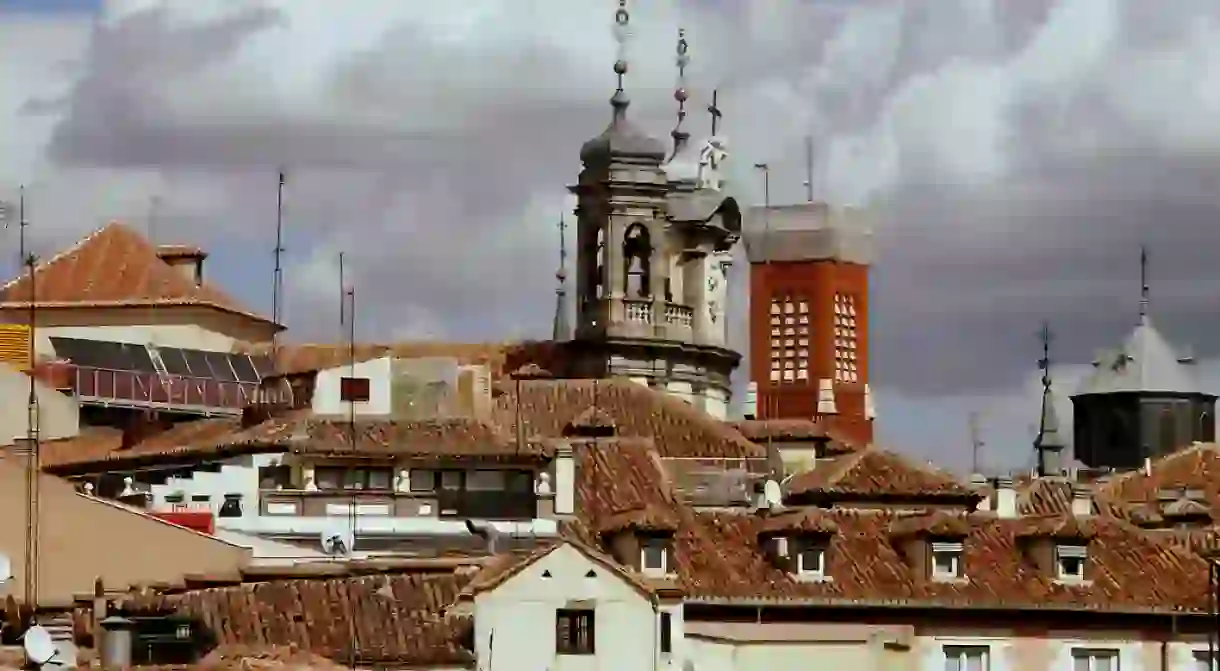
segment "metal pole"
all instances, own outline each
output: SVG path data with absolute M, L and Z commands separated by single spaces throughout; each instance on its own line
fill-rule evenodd
M 27 403 L 26 470 L 26 532 L 24 598 L 27 606 L 37 608 L 38 567 L 40 499 L 39 418 L 34 370 L 37 310 L 36 301 L 36 258 L 31 254 L 25 258 L 30 283 L 29 302 L 29 312 L 28 351 L 30 371 Z
M 763 174 L 764 200 L 764 210 L 763 214 L 764 230 L 761 242 L 764 268 L 763 273 L 763 285 L 769 288 L 771 279 L 769 271 L 770 259 L 770 240 L 771 234 L 770 223 L 769 167 L 768 163 L 757 163 L 753 166 Z M 763 420 L 773 419 L 773 405 L 776 401 L 770 371 L 768 371 L 762 407 Z M 768 314 L 774 297 L 769 292 L 767 298 L 767 305 Z M 770 436 L 771 432 L 768 428 L 767 435 L 767 449 L 770 454 Z M 768 346 L 768 363 L 770 363 L 772 347 Z M 770 343 L 769 326 L 767 343 Z M 764 389 L 761 384 L 759 389 Z

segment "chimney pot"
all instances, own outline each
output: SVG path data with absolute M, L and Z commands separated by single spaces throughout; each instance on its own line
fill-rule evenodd
M 165 263 L 176 270 L 197 286 L 201 285 L 203 281 L 203 265 L 208 254 L 201 249 L 187 245 L 162 245 L 157 248 L 157 256 Z
M 553 480 L 555 493 L 554 504 L 554 511 L 556 515 L 571 515 L 575 513 L 575 481 L 576 477 L 574 453 L 571 443 L 561 443 L 557 448 L 553 462 L 554 474 Z

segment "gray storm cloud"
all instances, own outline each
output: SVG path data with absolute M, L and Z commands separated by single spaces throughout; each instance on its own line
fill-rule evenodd
M 779 3 L 649 3 L 636 11 L 630 111 L 662 138 L 672 124 L 672 49 L 678 24 L 688 26 L 693 47 L 696 111 L 718 86 L 732 143 L 736 189 L 750 202 L 762 199 L 752 163 L 770 162 L 776 201 L 804 199 L 803 135 L 816 140 L 818 194 L 838 203 L 867 204 L 876 212 L 880 261 L 874 276 L 876 382 L 907 395 L 988 393 L 1022 384 L 1036 355 L 1035 331 L 1043 318 L 1057 327 L 1061 358 L 1081 362 L 1119 338 L 1135 316 L 1138 244 L 1152 248 L 1155 314 L 1172 337 L 1193 342 L 1202 358 L 1220 353 L 1203 335 L 1217 325 L 1207 299 L 1217 290 L 1208 250 L 1216 247 L 1220 82 L 1220 27 L 1209 2 L 1186 0 L 1153 12 L 1143 0 L 870 2 L 810 1 Z M 547 334 L 557 251 L 556 217 L 569 204 L 562 188 L 575 177 L 579 144 L 607 122 L 613 53 L 606 2 L 567 2 L 481 4 L 478 9 L 434 9 L 434 15 L 360 2 L 361 29 L 344 38 L 342 10 L 311 4 L 245 2 L 226 13 L 186 15 L 175 4 L 113 13 L 97 26 L 74 85 L 62 101 L 30 100 L 26 111 L 57 116 L 48 151 L 66 183 L 123 175 L 138 190 L 165 193 L 167 228 L 188 233 L 206 223 L 215 239 L 267 237 L 268 182 L 278 165 L 290 166 L 292 324 L 307 335 L 329 337 L 334 253 L 349 252 L 371 337 L 420 332 L 463 339 Z M 706 116 L 694 114 L 692 131 L 706 133 Z M 734 298 L 740 311 L 746 301 L 739 282 Z M 118 214 L 133 203 L 106 201 Z

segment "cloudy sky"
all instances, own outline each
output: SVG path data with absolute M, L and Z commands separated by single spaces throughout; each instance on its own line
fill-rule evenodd
M 734 187 L 747 202 L 762 200 L 753 162 L 769 162 L 775 202 L 803 200 L 803 136 L 815 137 L 819 198 L 874 208 L 880 258 L 873 277 L 874 370 L 883 440 L 897 448 L 960 466 L 970 463 L 966 416 L 979 411 L 987 465 L 1028 466 L 1036 405 L 1037 329 L 1042 318 L 1052 322 L 1064 397 L 1098 348 L 1117 343 L 1135 320 L 1138 298 L 1138 246 L 1150 245 L 1154 316 L 1174 341 L 1193 345 L 1211 389 L 1220 389 L 1215 302 L 1220 226 L 1220 12 L 1213 0 L 936 0 L 650 0 L 632 8 L 632 114 L 662 138 L 672 124 L 673 51 L 678 26 L 686 26 L 691 44 L 690 87 L 698 110 L 717 87 L 732 148 Z M 459 3 L 304 0 L 0 0 L 0 198 L 27 182 L 35 249 L 45 254 L 115 217 L 149 229 L 160 242 L 196 242 L 210 249 L 209 276 L 254 307 L 270 310 L 277 166 L 286 165 L 287 321 L 301 340 L 337 339 L 337 254 L 346 251 L 360 298 L 360 329 L 364 338 L 496 339 L 547 335 L 558 241 L 555 221 L 571 205 L 563 188 L 576 177 L 579 144 L 605 126 L 613 83 L 612 0 L 470 0 Z M 695 114 L 691 130 L 706 133 L 707 118 Z M 0 238 L 4 250 L 17 247 L 11 231 Z

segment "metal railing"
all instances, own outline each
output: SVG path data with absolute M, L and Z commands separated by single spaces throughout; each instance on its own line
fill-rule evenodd
M 231 382 L 177 375 L 114 370 L 80 366 L 75 366 L 70 377 L 71 391 L 82 401 L 139 405 L 230 410 L 237 413 L 253 399 L 258 388 L 258 383 Z

